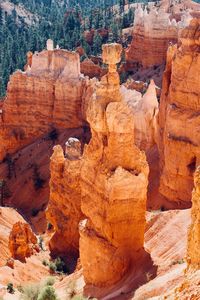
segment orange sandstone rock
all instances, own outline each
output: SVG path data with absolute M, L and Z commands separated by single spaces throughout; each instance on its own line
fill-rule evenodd
M 121 46 L 116 44 L 103 45 L 103 57 L 104 63 L 109 63 L 109 71 L 107 75 L 103 77 L 101 82 L 97 85 L 96 90 L 88 106 L 87 115 L 87 119 L 90 124 L 92 132 L 92 138 L 88 146 L 85 146 L 82 162 L 81 173 L 81 208 L 87 219 L 81 222 L 80 229 L 80 258 L 83 269 L 83 273 L 86 283 L 98 286 L 106 286 L 114 283 L 121 279 L 137 258 L 141 249 L 143 250 L 145 222 L 145 215 L 148 169 L 145 154 L 138 149 L 134 144 L 134 118 L 131 110 L 126 103 L 122 101 L 122 96 L 119 89 L 119 76 L 116 70 L 116 63 L 120 62 Z
M 81 209 L 81 200 L 80 177 L 81 160 L 79 158 L 81 154 L 81 149 L 80 142 L 76 139 L 69 139 L 66 145 L 66 157 L 65 157 L 61 146 L 54 146 L 54 152 L 51 158 L 50 171 L 51 171 L 50 190 L 50 199 L 46 214 L 48 219 L 54 227 L 54 233 L 49 243 L 50 249 L 53 255 L 60 255 L 64 257 L 78 257 L 79 251 L 79 236 L 78 225 L 83 216 Z
M 12 153 L 23 146 L 28 144 L 41 135 L 50 131 L 54 128 L 64 129 L 69 128 L 76 128 L 82 126 L 83 122 L 81 111 L 82 96 L 84 92 L 85 80 L 80 77 L 80 66 L 79 55 L 73 52 L 69 52 L 65 50 L 55 49 L 57 50 L 45 50 L 39 53 L 35 53 L 32 57 L 31 67 L 28 67 L 25 72 L 17 71 L 11 76 L 10 81 L 8 85 L 7 96 L 4 102 L 0 116 L 0 161 L 4 157 L 7 152 Z
M 49 276 L 49 269 L 42 264 L 43 259 L 48 261 L 50 259 L 48 251 L 41 251 L 38 253 L 33 250 L 34 254 L 26 259 L 26 263 L 11 258 L 11 253 L 9 247 L 9 237 L 11 232 L 14 225 L 18 223 L 23 224 L 27 224 L 23 218 L 15 209 L 6 207 L 0 207 L 0 243 L 1 247 L 0 256 L 0 296 L 1 294 L 1 290 L 6 287 L 9 282 L 13 283 L 15 287 L 26 284 L 29 282 L 37 282 Z M 31 247 L 31 244 L 28 245 Z
M 156 92 L 156 88 L 155 84 L 153 80 L 151 81 L 144 95 L 143 95 L 135 90 L 126 89 L 123 85 L 120 90 L 123 98 L 123 101 L 128 104 L 129 108 L 131 109 L 134 116 L 134 122 L 135 144 L 141 149 L 146 151 L 156 144 L 157 130 L 157 122 L 158 106 L 158 102 Z
M 192 195 L 192 199 L 191 220 L 191 225 L 189 229 L 188 240 L 188 248 L 187 255 L 188 266 L 189 268 L 200 269 L 200 250 L 199 252 L 200 246 L 200 167 L 198 167 L 195 173 L 194 178 L 194 187 Z
M 81 73 L 90 78 L 91 78 L 95 77 L 100 78 L 100 76 L 102 72 L 102 70 L 100 66 L 96 64 L 90 59 L 85 59 L 85 60 L 81 62 L 80 67 L 81 65 Z
M 169 44 L 172 43 L 173 44 L 177 42 L 179 33 L 185 26 L 189 25 L 189 21 L 192 19 L 191 15 L 187 11 L 183 9 L 180 15 L 181 21 L 177 22 L 171 9 L 167 9 L 163 7 L 163 4 L 159 7 L 149 4 L 149 13 L 145 7 L 144 11 L 140 5 L 135 11 L 135 15 L 133 31 L 133 39 L 131 44 L 126 52 L 126 56 L 127 68 L 131 70 L 133 66 L 137 63 L 141 64 L 144 68 L 164 63 L 166 59 L 166 54 Z
M 161 166 L 162 171 L 161 176 L 160 191 L 163 196 L 170 201 L 172 206 L 189 207 L 191 202 L 191 193 L 193 186 L 193 174 L 196 167 L 199 163 L 200 157 L 200 150 L 199 128 L 200 122 L 199 113 L 200 109 L 199 104 L 200 76 L 199 78 L 200 57 L 199 53 L 200 21 L 197 19 L 193 19 L 189 26 L 182 30 L 180 37 L 181 45 L 177 51 L 175 47 L 170 48 L 168 54 L 168 60 L 163 79 L 163 89 L 161 99 L 159 117 L 159 143 Z
M 37 244 L 37 239 L 35 235 L 33 233 L 29 225 L 25 223 L 21 222 L 18 222 L 14 224 L 9 237 L 9 247 L 11 254 L 11 256 L 15 259 L 17 259 L 23 262 L 25 262 L 26 258 L 32 256 L 35 250 L 39 251 L 39 247 Z

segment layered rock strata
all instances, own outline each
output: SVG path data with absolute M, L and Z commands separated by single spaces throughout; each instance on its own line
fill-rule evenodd
M 50 187 L 50 199 L 46 215 L 48 220 L 54 227 L 54 233 L 49 243 L 50 249 L 53 255 L 60 255 L 64 257 L 78 257 L 79 251 L 79 236 L 78 225 L 81 219 L 83 219 L 83 215 L 81 211 L 81 199 L 80 176 L 80 172 L 81 162 L 80 158 L 81 152 L 81 146 L 79 140 L 70 138 L 66 144 L 65 157 L 61 146 L 54 146 L 54 152 L 51 158 L 50 170 L 51 174 Z
M 127 103 L 123 102 L 119 84 L 119 76 L 116 70 L 116 65 L 120 60 L 121 50 L 121 46 L 117 44 L 103 45 L 103 62 L 109 65 L 109 71 L 107 75 L 103 77 L 100 83 L 96 85 L 96 90 L 88 106 L 87 115 L 87 119 L 90 124 L 92 133 L 92 138 L 88 146 L 85 146 L 82 162 L 81 173 L 81 208 L 86 218 L 80 225 L 80 258 L 86 283 L 98 286 L 103 286 L 110 285 L 121 279 L 138 257 L 143 249 L 145 222 L 146 197 L 148 181 L 148 167 L 144 153 L 139 150 L 134 144 L 134 119 L 133 114 Z
M 148 10 L 144 9 L 140 6 L 135 10 L 135 14 L 133 32 L 133 39 L 131 44 L 126 52 L 126 60 L 127 64 L 126 68 L 130 70 L 137 64 L 141 64 L 145 68 L 164 63 L 166 59 L 166 54 L 168 47 L 170 43 L 174 44 L 177 42 L 179 33 L 184 27 L 188 26 L 190 21 L 192 18 L 189 12 L 183 10 L 180 16 L 181 19 L 178 23 L 175 19 L 172 12 L 167 12 L 163 7 L 159 7 L 152 5 L 148 7 Z
M 26 258 L 32 256 L 35 251 L 39 251 L 39 247 L 37 243 L 37 238 L 32 231 L 29 225 L 25 223 L 21 222 L 18 222 L 14 224 L 9 237 L 9 248 L 11 253 L 11 257 L 12 257 L 19 260 L 23 262 L 25 262 Z
M 61 129 L 81 127 L 83 124 L 81 113 L 81 108 L 82 96 L 84 93 L 85 80 L 80 75 L 80 64 L 79 55 L 73 52 L 69 52 L 65 50 L 55 49 L 57 50 L 44 50 L 31 56 L 29 52 L 27 66 L 25 72 L 17 71 L 10 77 L 10 81 L 8 85 L 7 96 L 3 104 L 2 110 L 0 114 L 0 159 L 1 161 L 7 152 L 11 153 L 23 146 L 29 143 L 35 138 L 55 128 Z
M 181 45 L 178 49 L 175 47 L 169 47 L 166 69 L 163 78 L 163 88 L 161 98 L 159 116 L 159 144 L 161 167 L 161 175 L 160 192 L 166 199 L 170 201 L 172 207 L 186 207 L 190 206 L 191 200 L 191 193 L 193 186 L 193 174 L 197 165 L 199 164 L 200 154 L 199 148 L 200 144 L 199 133 L 200 120 L 199 116 L 200 112 L 199 100 L 200 82 L 199 72 L 200 64 L 199 44 L 200 32 L 199 28 L 200 24 L 199 19 L 194 19 L 186 29 L 182 30 L 179 41 Z

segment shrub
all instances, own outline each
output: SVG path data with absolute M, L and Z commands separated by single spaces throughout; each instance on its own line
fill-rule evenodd
M 52 132 L 51 130 L 48 135 L 48 139 L 53 141 L 54 143 L 58 138 L 58 132 L 56 128 L 54 128 L 53 130 L 52 128 Z
M 76 291 L 75 282 L 71 282 L 71 284 L 70 282 L 66 290 L 66 294 L 67 292 L 66 297 L 67 295 L 66 300 L 71 299 L 76 296 Z
M 128 78 L 129 74 L 126 72 L 122 72 L 120 75 L 120 84 L 125 83 Z
M 43 188 L 44 184 L 45 184 L 45 180 L 41 177 L 38 166 L 36 165 L 38 164 L 34 164 L 33 167 L 33 179 L 34 187 L 36 191 L 42 188 Z
M 35 190 L 39 190 L 39 189 L 43 188 L 44 184 L 45 184 L 45 180 L 42 178 L 38 177 L 34 179 L 34 184 Z
M 57 258 L 56 258 L 54 262 L 56 267 L 56 271 L 62 273 L 66 273 L 64 274 L 68 273 L 68 269 L 64 261 L 59 257 Z
M 39 284 L 30 284 L 24 287 L 23 288 L 21 299 L 24 300 L 37 300 L 39 295 L 40 290 L 41 288 Z
M 41 236 L 39 236 L 39 238 L 38 242 L 39 246 L 41 249 L 42 250 L 44 251 L 43 242 L 43 237 Z
M 48 264 L 49 266 L 50 271 L 53 273 L 62 273 L 67 274 L 69 271 L 64 261 L 59 257 L 57 258 L 53 261 L 52 261 Z
M 13 283 L 8 283 L 7 285 L 7 289 L 8 293 L 13 294 L 15 293 L 14 286 L 13 288 Z
M 47 261 L 44 259 L 42 262 L 42 263 L 44 266 L 48 266 L 49 265 Z
M 31 211 L 31 215 L 32 217 L 36 217 L 38 215 L 39 211 L 39 209 L 35 208 L 34 207 Z
M 54 262 L 50 262 L 49 264 L 49 268 L 52 273 L 55 273 L 56 271 L 56 266 Z
M 39 294 L 39 295 L 37 299 L 38 300 L 57 300 L 57 296 L 56 295 L 55 290 L 52 286 L 48 285 L 46 286 L 44 286 Z
M 53 226 L 49 221 L 47 225 L 47 230 L 51 230 L 53 227 Z
M 47 286 L 53 286 L 55 282 L 55 278 L 53 277 L 49 277 L 44 281 L 44 285 Z

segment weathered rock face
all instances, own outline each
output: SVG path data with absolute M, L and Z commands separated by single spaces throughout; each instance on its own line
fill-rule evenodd
M 200 250 L 199 252 L 200 246 L 200 167 L 198 167 L 195 173 L 194 178 L 194 187 L 192 195 L 192 199 L 191 220 L 191 225 L 189 230 L 188 239 L 188 246 L 187 257 L 188 267 L 191 267 L 196 269 L 200 269 Z
M 33 249 L 34 254 L 27 258 L 26 259 L 26 264 L 25 264 L 17 259 L 15 260 L 11 257 L 11 253 L 9 247 L 9 236 L 12 231 L 15 224 L 27 224 L 23 218 L 15 209 L 6 207 L 0 207 L 0 238 L 1 244 L 0 259 L 0 295 L 3 296 L 1 293 L 10 281 L 13 283 L 15 287 L 22 285 L 29 282 L 37 282 L 49 276 L 49 269 L 42 264 L 43 260 L 48 260 L 50 259 L 48 251 L 43 251 L 37 252 L 38 250 L 37 245 L 32 244 L 34 249 L 36 245 L 36 253 Z M 20 230 L 22 234 L 22 239 L 20 238 L 20 243 L 26 239 L 24 233 Z M 15 251 L 19 248 L 15 248 L 16 242 L 12 239 L 13 245 L 13 251 Z M 29 245 L 24 247 L 32 247 L 29 239 Z M 19 242 L 19 235 L 17 235 L 17 238 Z M 28 230 L 32 231 L 31 230 L 28 225 Z M 19 251 L 21 252 L 22 247 Z M 14 238 L 16 238 L 15 234 Z
M 13 225 L 12 231 L 10 232 L 9 241 L 9 247 L 11 254 L 11 256 L 15 259 L 17 259 L 23 262 L 25 262 L 26 258 L 31 256 L 35 251 L 39 251 L 39 247 L 37 244 L 37 239 L 33 232 L 28 224 L 22 222 L 18 222 Z
M 79 251 L 79 234 L 78 225 L 81 219 L 83 219 L 83 215 L 81 211 L 81 199 L 80 176 L 80 172 L 81 162 L 80 158 L 81 152 L 81 147 L 80 142 L 76 139 L 72 139 L 70 138 L 66 144 L 65 158 L 62 147 L 58 146 L 54 146 L 54 152 L 51 158 L 50 171 L 51 171 L 50 190 L 50 200 L 46 214 L 48 219 L 54 227 L 55 231 L 49 243 L 50 249 L 53 255 L 60 255 L 64 257 L 78 257 Z
M 134 136 L 135 136 L 134 140 L 136 145 L 141 149 L 146 151 L 150 149 L 154 145 L 156 144 L 157 126 L 158 102 L 156 92 L 156 88 L 155 84 L 152 79 L 144 95 L 134 90 L 126 89 L 123 85 L 120 90 L 124 102 L 127 103 L 132 112 L 134 116 Z
M 161 5 L 161 7 L 152 6 L 152 4 L 149 4 L 149 14 L 145 7 L 144 11 L 140 5 L 135 11 L 135 15 L 133 33 L 133 39 L 131 44 L 126 53 L 127 68 L 131 70 L 135 63 L 141 64 L 144 68 L 152 66 L 161 64 L 165 62 L 167 49 L 170 43 L 176 43 L 178 38 L 179 33 L 182 28 L 189 25 L 189 21 L 192 19 L 191 15 L 187 12 L 183 10 L 180 16 L 182 21 L 177 22 L 174 18 L 173 11 L 168 10 Z
M 159 118 L 160 133 L 159 140 L 161 167 L 162 172 L 161 176 L 160 191 L 163 196 L 170 201 L 172 206 L 189 207 L 191 202 L 191 193 L 193 186 L 193 174 L 196 167 L 199 163 L 200 155 L 200 147 L 199 130 L 200 120 L 199 115 L 200 111 L 199 102 L 200 78 L 199 76 L 200 58 L 199 50 L 200 46 L 199 42 L 200 32 L 199 28 L 200 24 L 199 19 L 194 19 L 190 24 L 190 26 L 182 30 L 180 37 L 181 46 L 176 51 L 176 47 L 169 47 L 167 64 L 163 79 L 163 88 L 160 107 Z
M 131 110 L 126 103 L 122 101 L 122 97 L 119 86 L 119 76 L 116 70 L 116 64 L 119 62 L 121 53 L 121 46 L 117 44 L 112 44 L 103 46 L 103 62 L 109 64 L 109 71 L 107 75 L 102 78 L 101 82 L 97 85 L 96 90 L 88 106 L 87 115 L 87 119 L 90 124 L 92 132 L 92 138 L 88 146 L 85 146 L 82 162 L 81 173 L 81 191 L 82 197 L 81 204 L 81 208 L 87 219 L 82 222 L 80 228 L 80 257 L 83 268 L 83 272 L 86 283 L 98 286 L 103 286 L 110 285 L 120 280 L 131 265 L 137 258 L 141 249 L 143 250 L 145 221 L 146 198 L 148 179 L 148 167 L 144 153 L 139 150 L 134 144 L 134 118 Z
M 83 92 L 85 84 L 85 79 L 80 77 L 80 67 L 79 54 L 58 49 L 56 50 L 45 50 L 39 53 L 35 53 L 32 57 L 25 72 L 17 71 L 11 76 L 10 81 L 8 85 L 7 96 L 4 102 L 0 116 L 0 160 L 4 157 L 7 152 L 13 153 L 22 146 L 26 145 L 35 138 L 55 128 L 73 128 L 80 127 L 83 123 L 81 113 L 81 105 Z
M 85 60 L 81 62 L 80 67 L 81 65 L 81 73 L 90 78 L 97 77 L 95 78 L 100 78 L 102 71 L 101 67 L 100 66 L 95 64 L 92 60 L 88 59 L 85 59 Z

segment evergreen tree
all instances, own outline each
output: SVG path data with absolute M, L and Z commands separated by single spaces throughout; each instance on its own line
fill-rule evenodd
M 51 0 L 9 0 L 14 4 L 14 8 L 11 14 L 6 13 L 0 6 L 0 97 L 4 96 L 8 80 L 11 73 L 18 69 L 22 69 L 26 62 L 26 53 L 29 51 L 40 51 L 45 48 L 47 39 L 52 38 L 56 44 L 59 44 L 61 48 L 66 48 L 74 51 L 77 46 L 82 45 L 87 55 L 93 54 L 96 55 L 101 53 L 101 49 L 102 43 L 111 42 L 116 42 L 120 41 L 120 36 L 122 28 L 130 26 L 133 22 L 133 10 L 129 10 L 125 15 L 124 10 L 125 0 L 65 0 L 61 1 Z M 96 30 L 102 28 L 107 29 L 109 33 L 109 39 L 105 36 L 102 42 L 102 37 L 97 33 L 94 35 L 93 44 L 89 45 L 84 38 L 84 31 L 93 29 Z M 17 13 L 17 6 L 20 4 L 30 12 L 32 17 L 27 20 L 26 17 L 20 17 Z M 121 19 L 119 19 L 119 15 L 114 6 L 118 3 L 121 13 Z M 129 0 L 130 3 L 136 0 Z
M 102 39 L 101 35 L 97 32 L 96 31 L 93 41 L 93 51 L 94 55 L 97 55 L 101 53 L 102 49 Z

